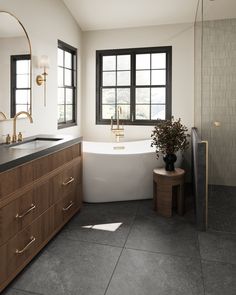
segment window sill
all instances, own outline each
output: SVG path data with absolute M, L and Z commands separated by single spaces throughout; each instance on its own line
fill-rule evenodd
M 143 120 L 137 121 L 131 122 L 133 121 L 126 121 L 120 120 L 120 124 L 121 126 L 124 122 L 124 126 L 154 126 L 161 122 L 165 121 L 166 120 L 162 120 L 156 121 L 158 120 L 152 121 L 148 120 L 148 121 Z M 111 125 L 111 120 L 104 120 L 100 121 L 98 121 L 97 120 L 96 125 Z M 116 124 L 116 120 L 114 120 L 113 122 L 114 126 Z
M 72 127 L 77 126 L 77 123 L 75 122 L 71 123 L 62 123 L 57 125 L 57 129 L 62 129 Z

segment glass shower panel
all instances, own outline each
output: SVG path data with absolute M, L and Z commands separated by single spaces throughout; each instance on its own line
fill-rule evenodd
M 207 140 L 209 144 L 209 182 L 208 205 L 208 227 L 217 231 L 230 232 L 236 232 L 236 131 L 236 29 L 236 12 L 233 12 L 228 9 L 232 4 L 232 0 L 223 0 L 224 4 L 222 7 L 222 1 L 203 1 L 202 53 L 201 101 L 201 135 L 203 140 Z
M 195 97 L 194 102 L 194 126 L 199 129 L 198 130 L 201 135 L 201 130 L 202 108 L 202 41 L 203 19 L 203 2 L 199 1 L 197 9 L 196 17 L 194 27 L 194 75 L 195 79 L 194 96 Z

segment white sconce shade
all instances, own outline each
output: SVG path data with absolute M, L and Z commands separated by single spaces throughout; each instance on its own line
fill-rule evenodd
M 44 55 L 43 54 L 40 58 L 39 63 L 39 67 L 41 68 L 48 69 L 50 66 L 50 61 L 48 56 Z

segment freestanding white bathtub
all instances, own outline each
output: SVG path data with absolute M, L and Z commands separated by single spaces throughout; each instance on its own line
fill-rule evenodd
M 163 167 L 164 163 L 162 157 L 156 160 L 155 148 L 151 148 L 151 140 L 140 140 L 142 141 L 123 142 L 119 143 L 105 142 L 83 142 L 83 179 L 84 201 L 93 203 L 102 202 L 107 202 L 131 200 L 146 199 L 152 198 L 153 169 L 159 167 Z M 176 167 L 179 167 L 182 158 L 178 156 Z

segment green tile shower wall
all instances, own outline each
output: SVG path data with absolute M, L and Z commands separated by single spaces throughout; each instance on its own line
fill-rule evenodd
M 236 134 L 235 130 L 236 122 L 236 19 L 227 19 L 229 20 L 203 21 L 202 58 L 202 79 L 201 88 L 202 94 L 200 102 L 201 106 L 201 134 L 203 140 L 208 140 L 209 144 L 209 183 L 220 185 L 235 186 L 236 182 Z M 222 125 L 216 128 L 213 123 L 218 120 Z

